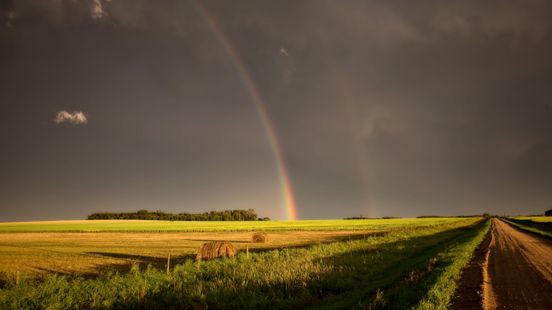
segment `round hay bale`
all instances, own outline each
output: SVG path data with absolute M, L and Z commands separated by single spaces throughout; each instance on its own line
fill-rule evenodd
M 214 259 L 221 257 L 231 257 L 236 256 L 237 250 L 230 242 L 222 241 L 215 241 L 211 242 L 205 243 L 199 248 L 196 258 L 197 261 Z
M 252 242 L 255 243 L 266 243 L 269 241 L 268 234 L 264 232 L 257 232 L 253 234 L 252 238 Z

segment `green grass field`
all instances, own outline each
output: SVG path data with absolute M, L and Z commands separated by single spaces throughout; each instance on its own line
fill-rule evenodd
M 352 220 L 313 220 L 291 221 L 249 221 L 245 222 L 237 221 L 218 222 L 214 221 L 159 221 L 137 220 L 93 220 L 28 222 L 10 223 L 0 223 L 0 232 L 204 232 L 227 231 L 272 231 L 339 230 L 372 230 L 434 225 L 462 220 L 462 218 L 426 218 L 420 219 L 408 218 L 400 219 L 374 219 Z
M 142 221 L 106 222 L 66 222 L 2 224 L 3 238 L 0 242 L 0 257 L 5 269 L 0 281 L 0 309 L 132 308 L 173 309 L 200 308 L 350 308 L 414 308 L 427 309 L 446 308 L 450 301 L 462 268 L 469 260 L 472 252 L 489 228 L 489 221 L 475 218 L 412 219 L 278 222 L 146 222 Z M 235 258 L 196 262 L 191 258 L 199 244 L 206 240 L 231 240 L 240 250 Z M 271 242 L 264 244 L 250 244 L 250 230 L 270 230 Z M 42 263 L 43 269 L 17 275 L 18 262 L 33 262 L 38 269 Z M 165 267 L 166 256 L 170 251 L 175 259 L 168 274 Z M 66 267 L 87 260 L 92 270 Z

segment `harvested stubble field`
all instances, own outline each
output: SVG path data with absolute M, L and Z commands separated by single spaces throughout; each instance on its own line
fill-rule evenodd
M 181 222 L 126 220 L 62 221 L 8 223 L 0 223 L 0 259 L 0 272 L 11 272 L 18 270 L 26 274 L 51 272 L 93 274 L 112 268 L 122 271 L 128 271 L 133 263 L 159 265 L 164 264 L 168 254 L 172 255 L 173 263 L 178 263 L 195 256 L 197 250 L 204 242 L 225 240 L 233 242 L 239 250 L 247 247 L 253 251 L 257 250 L 293 247 L 344 240 L 411 227 L 430 226 L 458 221 L 458 217 L 433 219 L 346 220 L 318 220 L 287 222 Z M 270 231 L 270 243 L 263 244 L 251 243 L 252 231 Z
M 28 233 L 12 233 L 0 234 L 0 268 L 0 272 L 12 272 L 16 270 L 29 274 L 50 272 L 63 273 L 81 273 L 89 275 L 114 268 L 120 271 L 128 271 L 133 263 L 138 263 L 144 265 L 151 264 L 157 266 L 164 265 L 169 254 L 171 253 L 173 264 L 180 263 L 187 259 L 194 257 L 198 249 L 203 243 L 211 241 L 230 241 L 240 250 L 248 249 L 252 252 L 260 250 L 294 247 L 357 238 L 379 233 L 384 230 L 370 231 L 281 231 L 270 232 L 270 243 L 251 243 L 252 232 L 192 232 L 180 233 L 168 232 L 158 233 L 130 232 L 116 233 L 111 232 L 95 233 L 56 232 Z
M 231 223 L 195 223 L 153 222 L 141 227 L 137 222 L 59 222 L 58 226 L 48 223 L 26 224 L 9 224 L 1 228 L 5 233 L 0 244 L 0 263 L 5 269 L 3 287 L 0 291 L 0 308 L 181 308 L 297 308 L 320 307 L 338 308 L 365 307 L 415 307 L 428 309 L 448 306 L 462 268 L 489 227 L 489 221 L 473 218 L 432 219 L 361 220 L 355 221 L 322 221 Z M 212 240 L 228 240 L 240 250 L 235 258 L 194 263 L 193 256 L 201 244 Z M 252 230 L 270 230 L 270 243 L 251 243 Z M 172 253 L 171 269 L 166 273 L 165 264 L 168 253 Z M 14 273 L 18 268 L 26 271 L 18 281 Z M 60 276 L 49 271 L 68 273 L 72 275 Z M 173 232 L 189 229 L 196 232 Z M 79 232 L 75 231 L 111 231 L 107 232 Z M 148 229 L 161 232 L 142 232 Z

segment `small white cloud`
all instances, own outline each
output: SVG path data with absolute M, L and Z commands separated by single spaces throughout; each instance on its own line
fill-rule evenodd
M 280 53 L 286 56 L 289 56 L 289 54 L 285 48 L 283 47 L 281 47 L 279 51 Z
M 75 111 L 71 113 L 68 112 L 64 110 L 58 112 L 55 119 L 54 120 L 55 123 L 59 124 L 67 122 L 74 125 L 85 124 L 87 123 L 87 118 L 85 114 L 83 112 L 79 111 Z

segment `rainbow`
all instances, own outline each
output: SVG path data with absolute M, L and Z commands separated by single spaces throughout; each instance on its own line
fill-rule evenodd
M 360 192 L 362 200 L 362 205 L 363 215 L 370 217 L 376 217 L 380 216 L 378 211 L 373 208 L 372 199 L 369 191 L 370 185 L 369 171 L 365 161 L 368 157 L 364 144 L 355 134 L 349 135 L 351 139 L 350 142 L 352 154 L 355 156 L 352 159 L 353 163 L 356 163 L 356 170 L 358 173 L 358 180 L 360 187 Z M 347 120 L 348 128 L 353 134 L 360 130 L 361 125 L 356 117 L 360 112 L 354 103 L 353 90 L 350 85 L 354 84 L 347 80 L 347 75 L 337 66 L 330 62 L 331 77 L 333 78 L 333 85 L 335 92 L 341 97 L 340 104 L 343 108 L 343 113 Z
M 280 186 L 283 198 L 282 200 L 286 211 L 288 220 L 294 221 L 297 220 L 297 211 L 289 174 L 278 138 L 267 109 L 266 104 L 257 87 L 251 75 L 248 71 L 237 50 L 231 43 L 224 31 L 217 21 L 199 1 L 193 1 L 197 10 L 205 19 L 209 27 L 221 43 L 226 52 L 230 55 L 234 62 L 237 71 L 243 82 L 245 87 L 253 102 L 272 151 L 279 179 Z

